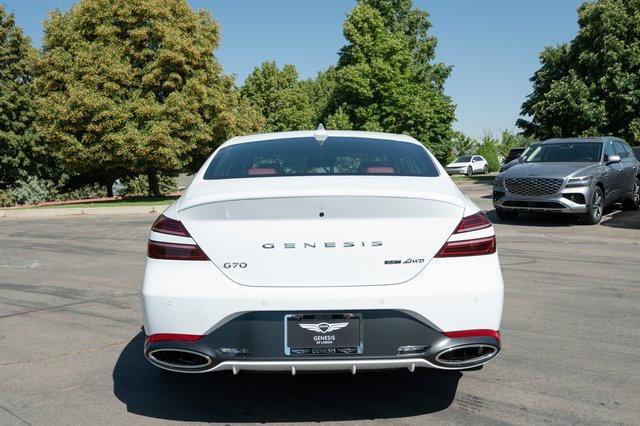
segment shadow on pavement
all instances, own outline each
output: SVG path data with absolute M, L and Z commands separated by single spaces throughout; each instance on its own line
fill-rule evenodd
M 120 355 L 113 371 L 114 395 L 126 405 L 129 412 L 153 418 L 182 421 L 227 422 L 293 422 L 359 420 L 408 417 L 440 411 L 450 406 L 455 396 L 462 373 L 421 369 L 413 373 L 405 371 L 360 373 L 354 376 L 348 373 L 322 374 L 299 374 L 295 376 L 271 373 L 240 373 L 236 376 L 226 372 L 200 375 L 183 375 L 167 373 L 149 364 L 142 355 L 144 335 L 142 331 L 129 342 Z
M 542 213 L 520 213 L 515 219 L 509 220 L 500 219 L 497 215 L 495 209 L 485 212 L 492 223 L 497 223 L 503 225 L 526 226 L 555 227 L 560 227 L 573 226 L 577 224 L 576 218 L 569 215 Z
M 579 219 L 574 216 L 561 214 L 539 213 L 520 213 L 515 220 L 503 220 L 498 218 L 494 208 L 486 213 L 492 223 L 498 223 L 504 225 L 527 226 L 554 227 L 580 226 Z M 620 210 L 615 206 L 612 208 L 608 208 L 600 224 L 603 226 L 626 229 L 640 229 L 640 211 L 632 211 Z
M 640 211 L 631 211 L 617 211 L 612 214 L 608 217 L 603 218 L 601 225 L 616 228 L 629 229 L 640 230 Z

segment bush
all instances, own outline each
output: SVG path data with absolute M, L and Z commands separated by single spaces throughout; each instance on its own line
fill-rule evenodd
M 99 198 L 105 196 L 105 190 L 103 186 L 96 184 L 92 185 L 88 185 L 84 186 L 59 194 L 56 198 L 56 200 L 64 201 L 73 200 L 77 200 L 93 198 Z
M 10 191 L 6 191 L 0 190 L 0 207 L 9 207 L 14 206 L 16 201 L 14 196 L 13 195 Z
M 477 151 L 477 155 L 484 157 L 488 163 L 490 173 L 491 172 L 499 171 L 500 167 L 500 162 L 498 156 L 498 147 L 497 141 L 489 136 L 483 137 L 483 143 L 479 147 Z
M 136 196 L 149 195 L 150 191 L 149 190 L 148 179 L 146 175 L 140 175 L 132 178 L 123 179 L 122 182 L 123 187 L 118 190 L 118 195 L 127 196 Z M 159 175 L 160 191 L 164 194 L 176 192 L 178 191 L 177 180 L 173 177 Z
M 51 200 L 56 198 L 58 194 L 52 182 L 36 178 L 32 176 L 25 181 L 19 179 L 16 183 L 16 185 L 11 191 L 15 199 L 18 204 L 32 204 Z

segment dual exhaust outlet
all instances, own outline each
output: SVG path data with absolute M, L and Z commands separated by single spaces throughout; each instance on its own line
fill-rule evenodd
M 496 346 L 477 343 L 479 344 L 470 344 L 451 347 L 443 350 L 436 355 L 434 359 L 436 366 L 441 366 L 445 368 L 452 369 L 461 368 L 459 369 L 472 368 L 484 364 L 497 355 L 499 350 Z M 146 356 L 150 362 L 162 368 L 173 371 L 186 372 L 198 372 L 213 364 L 213 359 L 209 356 L 199 352 L 184 349 L 170 348 L 160 348 L 148 352 Z

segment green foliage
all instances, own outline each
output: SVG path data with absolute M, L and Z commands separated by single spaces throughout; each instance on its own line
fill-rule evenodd
M 509 130 L 504 130 L 501 135 L 501 139 L 498 148 L 498 156 L 506 157 L 510 150 L 514 148 L 525 147 L 529 145 L 534 142 L 534 138 L 530 136 L 526 136 L 518 134 Z
M 56 198 L 57 192 L 52 182 L 32 176 L 24 180 L 17 180 L 15 187 L 10 191 L 18 204 L 32 204 L 51 200 Z
M 452 150 L 452 154 L 448 160 L 453 160 L 457 157 L 464 155 L 468 155 L 473 154 L 474 149 L 477 144 L 476 140 L 458 131 L 454 131 L 453 136 L 451 140 Z
M 51 177 L 56 174 L 56 169 L 48 152 L 40 146 L 32 124 L 35 117 L 33 101 L 34 91 L 32 72 L 36 57 L 36 52 L 32 47 L 29 39 L 23 35 L 22 30 L 16 26 L 13 14 L 8 14 L 4 6 L 0 4 L 0 188 L 7 188 L 15 184 L 17 180 L 32 176 Z
M 326 128 L 346 130 L 351 129 L 351 124 L 345 121 L 345 117 L 335 117 L 332 122 L 332 127 L 327 127 L 331 115 L 336 114 L 333 111 L 333 105 L 337 80 L 337 73 L 335 66 L 331 66 L 323 71 L 318 73 L 315 79 L 303 81 L 303 84 L 310 100 L 311 105 L 314 111 L 314 116 L 312 122 L 314 130 L 319 123 L 324 123 Z
M 148 182 L 148 178 L 144 175 L 140 175 L 122 180 L 123 188 L 118 191 L 118 195 L 129 196 L 134 196 L 149 195 L 151 192 Z M 159 176 L 160 192 L 164 194 L 173 193 L 178 191 L 177 181 L 176 178 L 167 176 Z
M 256 67 L 251 74 L 247 77 L 241 90 L 242 97 L 257 107 L 265 119 L 264 130 L 270 132 L 309 129 L 313 127 L 313 121 L 316 114 L 312 106 L 309 95 L 309 89 L 299 80 L 296 68 L 292 65 L 286 65 L 281 69 L 273 62 L 263 62 L 260 67 Z
M 640 0 L 599 0 L 585 3 L 579 8 L 579 30 L 577 36 L 570 43 L 546 48 L 540 55 L 542 66 L 532 77 L 533 91 L 522 107 L 522 115 L 530 117 L 518 120 L 518 125 L 525 133 L 539 138 L 599 135 L 616 135 L 635 143 L 640 141 L 640 51 Z
M 158 173 L 173 174 L 186 169 L 193 169 L 215 148 L 234 133 L 258 128 L 263 123 L 248 105 L 241 105 L 231 77 L 224 76 L 213 53 L 219 42 L 219 26 L 206 11 L 195 12 L 185 0 L 81 0 L 66 12 L 54 11 L 44 25 L 43 56 L 39 64 L 36 81 L 38 114 L 37 127 L 43 140 L 52 144 L 64 160 L 70 173 L 92 176 L 99 182 L 108 184 L 120 176 L 144 173 L 154 176 Z
M 326 122 L 326 128 L 332 130 L 352 130 L 353 127 L 349 119 L 349 117 L 341 105 L 337 110 L 327 117 Z
M 58 193 L 55 198 L 56 201 L 78 200 L 83 199 L 99 198 L 104 196 L 104 188 L 97 184 L 92 184 L 72 189 L 68 189 L 63 187 L 57 189 Z
M 409 134 L 424 142 L 440 160 L 446 160 L 451 152 L 452 123 L 454 119 L 455 107 L 443 91 L 444 83 L 450 72 L 450 68 L 442 64 L 434 64 L 436 41 L 428 32 L 430 24 L 427 13 L 413 8 L 411 0 L 360 0 L 347 19 L 344 25 L 344 35 L 348 43 L 341 51 L 336 73 L 336 80 L 331 107 L 326 116 L 330 117 L 337 113 L 346 116 L 354 129 Z
M 10 207 L 15 205 L 16 201 L 14 196 L 11 191 L 5 190 L 0 190 L 0 207 Z
M 482 143 L 480 145 L 477 150 L 477 155 L 480 155 L 485 158 L 488 163 L 489 171 L 492 172 L 499 171 L 500 167 L 500 161 L 498 157 L 500 142 L 489 134 L 485 134 L 482 139 Z

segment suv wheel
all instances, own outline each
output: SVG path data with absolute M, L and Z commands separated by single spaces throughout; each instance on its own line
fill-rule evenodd
M 640 208 L 640 179 L 636 177 L 634 181 L 633 189 L 631 197 L 624 200 L 623 203 L 623 208 L 627 210 L 636 210 Z
M 466 176 L 471 176 L 473 174 L 473 170 L 471 166 L 468 166 L 466 172 Z
M 592 192 L 591 199 L 589 204 L 588 211 L 580 217 L 582 223 L 590 225 L 598 224 L 602 217 L 604 209 L 604 198 L 602 190 L 599 186 L 596 186 Z
M 485 165 L 483 169 L 483 174 L 487 174 L 489 171 L 488 165 Z
M 502 207 L 496 207 L 496 213 L 499 218 L 503 220 L 511 220 L 515 219 L 518 215 L 518 211 L 511 210 L 500 208 Z

